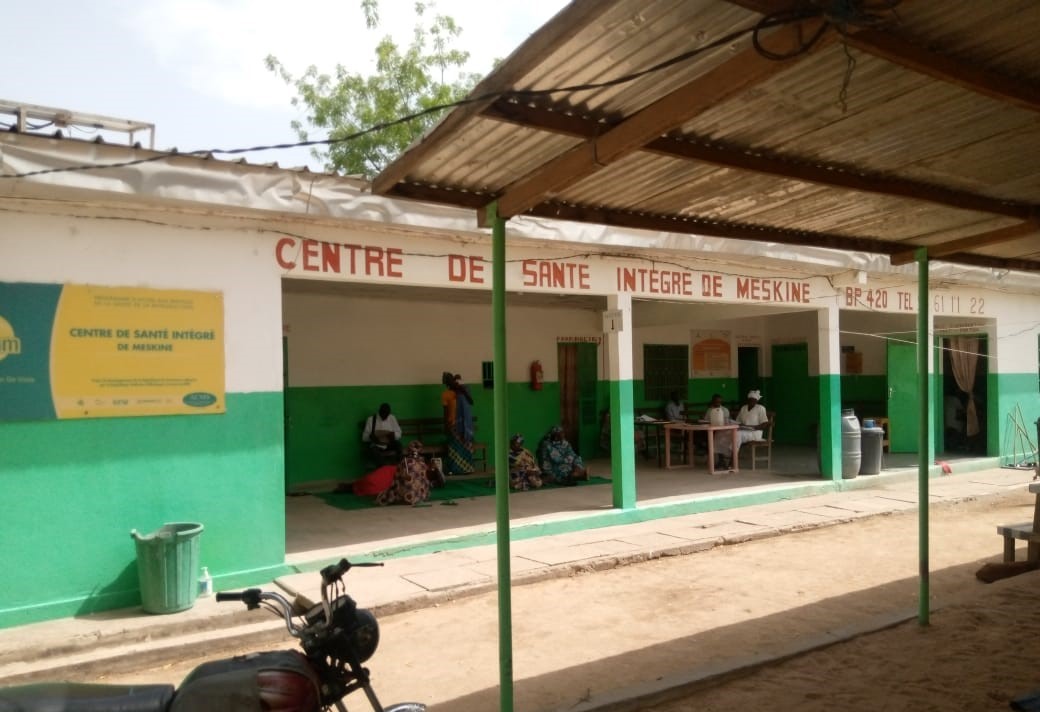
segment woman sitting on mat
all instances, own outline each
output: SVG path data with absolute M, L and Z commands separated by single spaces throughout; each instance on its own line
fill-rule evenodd
M 447 462 L 445 463 L 446 475 L 458 475 L 474 473 L 473 458 L 473 437 L 474 431 L 472 415 L 473 398 L 459 376 L 445 371 L 442 375 L 442 383 L 446 387 L 441 397 L 447 441 Z
M 589 480 L 589 474 L 581 457 L 575 451 L 569 442 L 565 439 L 563 429 L 559 426 L 554 426 L 542 440 L 538 449 L 538 461 L 542 471 L 544 479 L 563 485 L 574 485 L 580 480 Z
M 430 495 L 430 483 L 427 471 L 427 465 L 422 455 L 422 443 L 416 440 L 408 444 L 404 458 L 399 462 L 390 487 L 376 495 L 375 502 L 379 505 L 403 504 L 415 505 L 428 499 Z
M 510 447 L 508 455 L 510 486 L 511 490 L 523 491 L 540 488 L 543 484 L 541 471 L 533 454 L 527 449 L 523 447 L 524 439 L 521 433 L 515 433 L 510 440 Z

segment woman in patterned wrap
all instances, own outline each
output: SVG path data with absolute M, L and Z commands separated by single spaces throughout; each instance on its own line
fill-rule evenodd
M 523 491 L 540 488 L 542 484 L 541 471 L 533 454 L 527 449 L 523 447 L 524 439 L 521 433 L 515 433 L 510 440 L 510 447 L 508 455 L 510 486 L 512 490 Z
M 462 384 L 460 376 L 445 371 L 442 375 L 442 383 L 446 387 L 441 397 L 447 441 L 447 450 L 446 475 L 470 474 L 474 472 L 473 459 L 473 434 L 472 405 L 473 401 L 468 389 Z
M 430 482 L 428 478 L 426 463 L 422 456 L 422 443 L 416 440 L 409 443 L 404 457 L 398 464 L 391 486 L 384 491 L 376 495 L 375 502 L 380 505 L 402 504 L 415 505 L 428 499 L 430 494 Z
M 543 476 L 543 481 L 547 480 L 564 485 L 574 485 L 580 480 L 589 480 L 589 474 L 584 462 L 564 436 L 563 428 L 555 425 L 542 440 L 538 449 L 538 460 Z

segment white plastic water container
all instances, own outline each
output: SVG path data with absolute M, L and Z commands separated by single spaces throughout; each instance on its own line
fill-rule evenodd
M 211 596 L 213 593 L 213 580 L 206 566 L 201 567 L 201 572 L 199 580 L 199 596 L 204 597 Z

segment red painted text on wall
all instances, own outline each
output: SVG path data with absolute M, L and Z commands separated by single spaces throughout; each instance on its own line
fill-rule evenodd
M 737 277 L 737 298 L 755 301 L 765 301 L 787 303 L 809 303 L 809 283 L 799 282 L 788 280 L 779 280 L 764 278 L 757 278 Z
M 589 290 L 590 286 L 589 265 L 563 261 L 531 260 L 523 260 L 522 265 L 522 282 L 524 287 L 539 287 Z
M 617 268 L 617 291 L 622 292 L 640 292 L 689 296 L 693 296 L 692 274 L 688 272 L 639 268 Z
M 299 268 L 304 271 L 337 274 L 361 275 L 376 277 L 402 277 L 402 249 L 324 242 L 313 240 L 301 240 L 285 237 L 278 240 L 275 249 L 276 260 L 280 267 L 287 270 Z

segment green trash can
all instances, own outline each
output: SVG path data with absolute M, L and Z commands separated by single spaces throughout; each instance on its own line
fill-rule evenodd
M 143 535 L 132 529 L 131 536 L 135 540 L 139 581 L 143 609 L 149 613 L 160 614 L 173 613 L 191 608 L 198 596 L 199 552 L 199 536 L 203 529 L 202 523 L 168 523 L 154 532 Z

